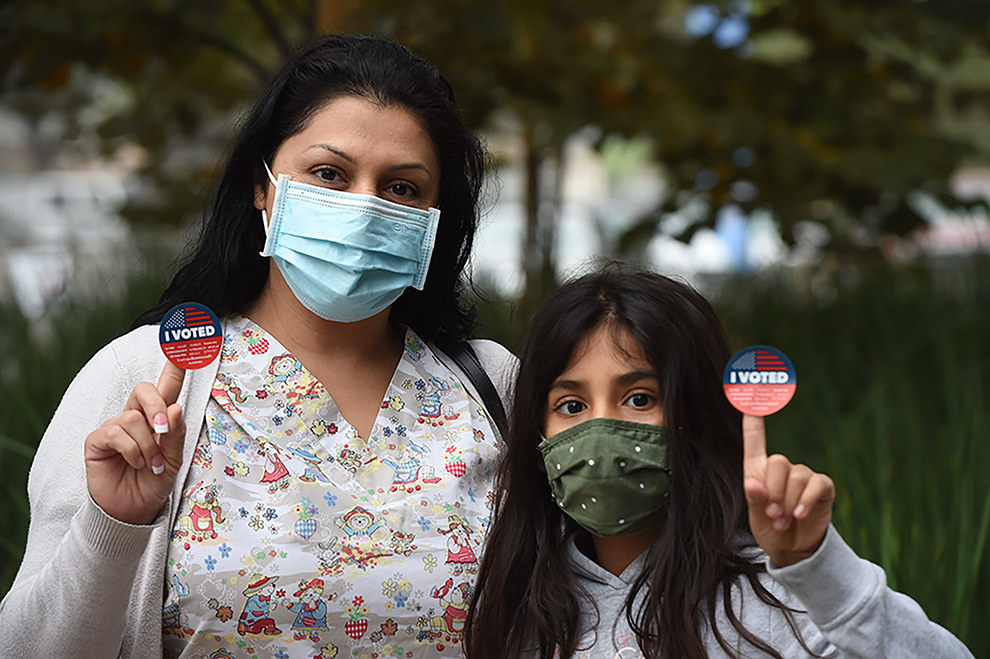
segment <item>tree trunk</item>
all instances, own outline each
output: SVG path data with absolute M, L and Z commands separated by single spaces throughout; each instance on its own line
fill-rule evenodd
M 353 32 L 367 29 L 367 24 L 364 17 L 363 4 L 360 0 L 314 0 L 315 4 L 314 9 L 317 34 L 348 32 Z
M 540 172 L 542 161 L 539 148 L 536 144 L 535 126 L 527 120 L 523 134 L 524 141 L 525 203 L 525 227 L 521 252 L 522 256 L 522 268 L 524 276 L 524 289 L 526 293 L 539 288 L 538 283 L 541 272 L 541 259 L 542 255 L 540 223 L 540 193 L 541 181 Z
M 556 260 L 556 236 L 562 205 L 564 167 L 563 146 L 555 143 L 548 146 L 540 136 L 535 122 L 527 122 L 523 129 L 524 144 L 525 200 L 525 226 L 522 249 L 522 268 L 525 278 L 523 294 L 519 302 L 520 309 L 527 320 L 555 289 L 557 285 Z M 554 172 L 547 172 L 547 164 L 554 164 Z M 548 180 L 553 189 L 545 190 Z
M 549 202 L 544 204 L 541 210 L 541 255 L 540 272 L 541 288 L 546 295 L 551 292 L 557 287 L 557 278 L 556 237 L 561 219 L 563 207 L 563 184 L 566 171 L 563 143 L 555 141 L 551 149 L 554 168 L 553 175 L 553 186 Z

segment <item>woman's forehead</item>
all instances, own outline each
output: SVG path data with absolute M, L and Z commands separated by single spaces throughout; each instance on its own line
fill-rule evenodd
M 401 160 L 423 161 L 429 165 L 431 170 L 439 170 L 439 157 L 436 146 L 425 125 L 416 113 L 402 105 L 392 104 L 385 105 L 362 96 L 347 94 L 331 98 L 316 109 L 308 118 L 300 130 L 286 139 L 277 150 L 281 151 L 287 147 L 303 150 L 322 145 L 330 145 L 355 158 L 368 151 Z

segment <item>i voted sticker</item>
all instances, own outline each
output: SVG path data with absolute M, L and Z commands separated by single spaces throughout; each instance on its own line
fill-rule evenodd
M 789 402 L 795 393 L 797 381 L 795 369 L 788 357 L 778 349 L 768 346 L 759 345 L 746 348 L 733 355 L 726 366 L 723 375 L 723 388 L 726 396 L 732 405 L 741 412 L 755 416 L 765 416 L 779 411 Z
M 178 304 L 166 313 L 160 325 L 159 338 L 162 350 L 169 361 L 183 369 L 198 369 L 210 364 L 220 352 L 223 340 L 222 328 L 216 315 L 207 306 L 194 302 Z

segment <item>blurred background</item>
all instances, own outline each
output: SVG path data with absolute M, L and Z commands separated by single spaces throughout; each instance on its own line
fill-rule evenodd
M 885 567 L 890 584 L 916 598 L 931 617 L 962 637 L 977 656 L 989 656 L 990 578 L 986 544 L 990 521 L 990 356 L 990 46 L 990 9 L 983 0 L 729 0 L 724 2 L 575 0 L 387 2 L 383 0 L 87 0 L 6 0 L 0 7 L 0 510 L 0 595 L 6 592 L 19 564 L 29 518 L 25 484 L 33 450 L 70 379 L 85 361 L 156 300 L 210 200 L 217 169 L 238 122 L 283 57 L 312 34 L 328 31 L 368 32 L 394 37 L 442 68 L 472 124 L 484 134 L 495 156 L 474 267 L 482 334 L 516 349 L 533 309 L 562 281 L 606 257 L 642 263 L 691 282 L 716 304 L 735 349 L 762 342 L 785 350 L 798 369 L 799 393 L 788 407 L 768 420 L 770 448 L 831 474 L 839 487 L 835 524 L 859 554 Z

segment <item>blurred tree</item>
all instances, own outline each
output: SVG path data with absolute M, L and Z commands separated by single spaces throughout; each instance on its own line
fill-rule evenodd
M 969 157 L 990 155 L 990 123 L 980 129 L 978 108 L 990 108 L 990 81 L 977 73 L 990 63 L 984 43 L 990 12 L 983 3 L 970 0 L 859 3 L 851 0 L 818 3 L 801 0 L 625 2 L 533 0 L 524 4 L 493 0 L 480 9 L 474 3 L 452 2 L 410 8 L 390 16 L 384 2 L 366 11 L 383 19 L 374 28 L 391 33 L 441 64 L 479 126 L 496 111 L 513 113 L 523 138 L 527 188 L 524 263 L 529 297 L 539 301 L 552 282 L 559 185 L 564 140 L 589 124 L 598 128 L 603 140 L 613 134 L 650 137 L 671 191 L 661 205 L 621 237 L 614 252 L 629 253 L 650 238 L 670 212 L 688 207 L 705 209 L 680 237 L 687 240 L 698 227 L 713 225 L 718 208 L 732 202 L 747 211 L 765 209 L 774 214 L 786 239 L 801 220 L 816 220 L 829 227 L 832 251 L 876 250 L 884 233 L 904 234 L 923 222 L 907 196 L 920 188 L 946 198 L 948 175 Z
M 523 265 L 530 297 L 537 300 L 552 283 L 564 140 L 590 124 L 602 135 L 648 136 L 672 193 L 618 241 L 617 252 L 633 249 L 654 234 L 667 212 L 703 201 L 707 212 L 682 235 L 714 222 L 714 213 L 726 203 L 771 210 L 787 239 L 799 221 L 811 218 L 829 226 L 834 248 L 872 246 L 881 233 L 909 231 L 922 220 L 904 199 L 921 187 L 945 195 L 947 175 L 966 158 L 990 147 L 990 138 L 971 139 L 990 92 L 990 83 L 975 73 L 990 61 L 983 43 L 990 19 L 986 5 L 975 0 L 873 2 L 788 0 L 666 1 L 532 0 L 528 2 L 445 0 L 397 6 L 384 0 L 211 0 L 195 3 L 155 0 L 136 3 L 9 0 L 0 10 L 0 56 L 4 101 L 40 124 L 54 113 L 63 118 L 68 136 L 95 125 L 106 152 L 137 143 L 146 152 L 145 172 L 161 195 L 139 212 L 141 221 L 178 220 L 186 209 L 202 205 L 203 189 L 243 102 L 296 42 L 320 30 L 362 31 L 390 35 L 439 64 L 452 83 L 471 123 L 483 128 L 495 115 L 512 117 L 522 139 L 527 191 Z M 91 80 L 113 80 L 126 91 L 115 105 L 107 103 Z M 101 112 L 73 112 L 82 97 Z
M 289 53 L 298 41 L 313 31 L 314 6 L 304 0 L 283 2 L 278 12 L 264 0 L 181 2 L 174 0 L 154 0 L 131 3 L 103 0 L 85 2 L 12 0 L 0 6 L 0 64 L 3 105 L 20 113 L 31 124 L 36 153 L 47 154 L 36 165 L 50 166 L 52 151 L 60 150 L 80 161 L 97 157 L 112 158 L 124 152 L 140 163 L 139 176 L 149 184 L 149 194 L 138 197 L 125 212 L 136 224 L 178 224 L 188 212 L 201 209 L 205 190 L 229 135 L 232 117 L 242 110 L 242 103 L 268 76 L 281 55 Z
M 831 230 L 833 249 L 875 249 L 883 233 L 903 234 L 919 225 L 923 219 L 905 199 L 919 188 L 946 197 L 948 175 L 967 158 L 981 152 L 971 136 L 961 135 L 956 117 L 940 108 L 940 100 L 956 95 L 960 79 L 951 75 L 964 61 L 990 63 L 983 44 L 990 21 L 988 7 L 977 2 L 880 2 L 765 0 L 744 4 L 740 2 L 686 4 L 684 31 L 652 34 L 636 50 L 662 54 L 649 63 L 653 70 L 622 89 L 627 101 L 607 129 L 653 136 L 658 161 L 665 163 L 673 192 L 663 205 L 624 236 L 626 248 L 652 235 L 665 214 L 702 198 L 709 212 L 687 232 L 713 223 L 718 207 L 733 203 L 748 211 L 763 207 L 774 214 L 786 239 L 800 220 L 819 220 Z M 990 97 L 990 84 L 984 77 L 980 91 L 985 108 Z M 986 160 L 988 128 L 984 126 L 982 158 Z

